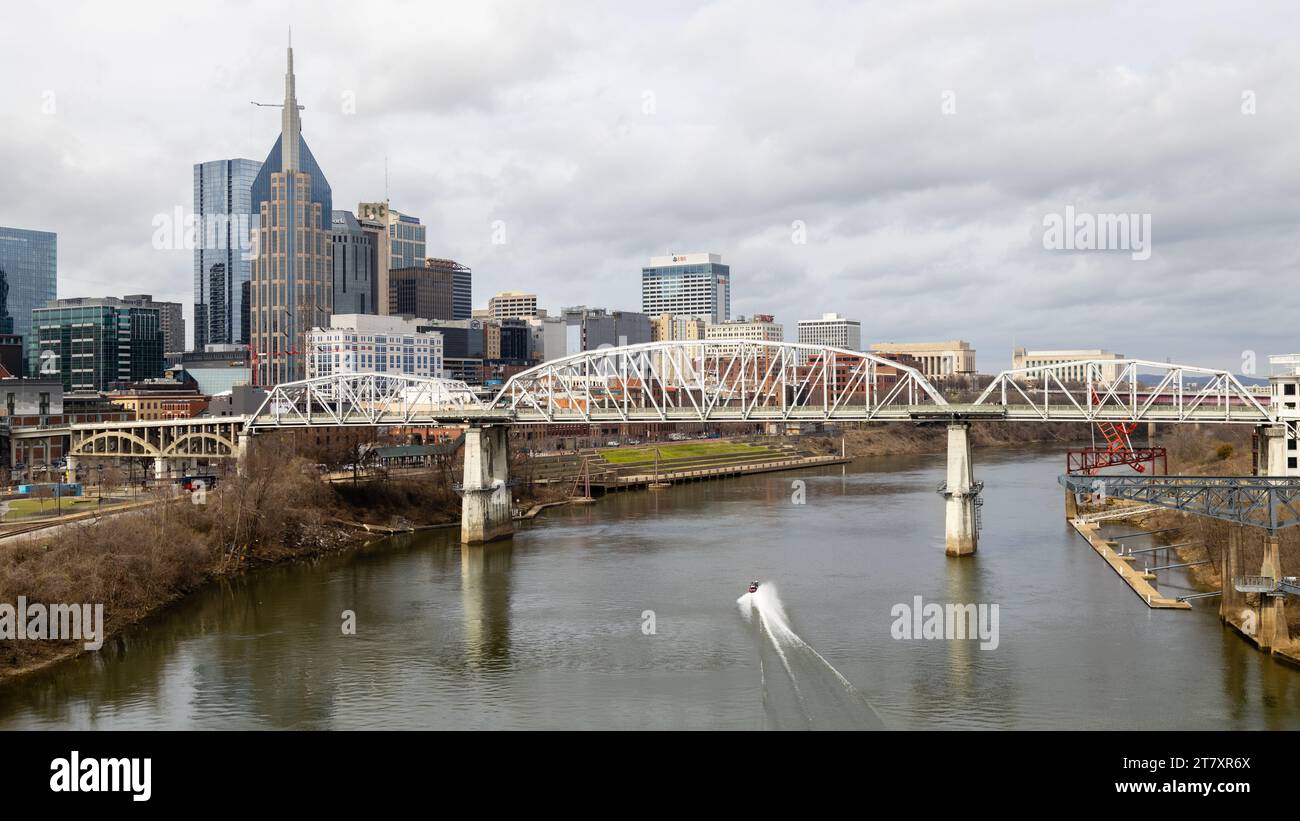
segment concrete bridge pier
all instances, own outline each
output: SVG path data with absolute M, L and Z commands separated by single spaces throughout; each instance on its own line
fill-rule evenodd
M 1233 523 L 1228 525 L 1228 536 L 1226 545 L 1222 553 L 1220 566 L 1221 582 L 1221 589 L 1219 613 L 1221 620 L 1227 620 L 1239 614 L 1246 605 L 1244 594 L 1237 591 L 1233 584 L 1234 577 L 1242 575 L 1241 558 L 1241 551 L 1245 529 L 1244 525 Z
M 464 442 L 464 468 L 461 540 L 463 544 L 479 544 L 510 537 L 513 533 L 512 500 L 508 484 L 509 460 L 509 427 L 504 425 L 472 426 L 467 429 Z
M 248 471 L 247 464 L 249 453 L 251 434 L 244 432 L 239 432 L 237 435 L 235 452 L 236 468 L 237 475 L 246 476 Z
M 66 457 L 65 481 L 69 483 L 73 483 L 77 481 L 77 471 L 79 466 L 78 457 L 70 455 Z
M 154 478 L 158 480 L 171 478 L 171 471 L 167 460 L 164 457 L 158 456 L 154 460 Z
M 1255 476 L 1283 476 L 1286 472 L 1286 427 L 1282 425 L 1258 425 L 1256 429 L 1257 450 L 1255 456 Z
M 1287 619 L 1285 611 L 1285 595 L 1260 594 L 1257 640 L 1261 649 L 1268 649 L 1289 647 L 1290 641 Z M 1281 579 L 1279 540 L 1277 533 L 1271 532 L 1266 534 L 1264 542 L 1264 553 L 1259 575 L 1275 579 Z
M 966 556 L 976 553 L 978 537 L 977 509 L 980 484 L 975 481 L 974 476 L 968 424 L 960 423 L 948 425 L 948 455 L 946 481 L 942 491 L 946 501 L 945 542 L 945 553 L 950 556 Z

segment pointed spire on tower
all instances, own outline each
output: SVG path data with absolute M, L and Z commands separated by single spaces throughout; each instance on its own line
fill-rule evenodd
M 285 100 L 283 104 L 281 142 L 282 171 L 300 171 L 300 159 L 299 150 L 301 127 L 298 103 L 296 97 L 295 79 L 293 61 L 292 34 L 290 25 L 287 53 L 287 70 L 285 78 Z

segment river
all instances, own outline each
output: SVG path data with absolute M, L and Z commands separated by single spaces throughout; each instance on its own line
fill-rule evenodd
M 594 505 L 552 509 L 504 543 L 462 549 L 455 530 L 426 531 L 311 562 L 268 568 L 205 588 L 90 653 L 0 688 L 0 728 L 392 728 L 872 728 L 1252 728 L 1300 728 L 1300 673 L 1259 653 L 1217 621 L 1214 599 L 1195 603 L 1193 611 L 1149 610 L 1063 520 L 1061 446 L 975 451 L 976 473 L 985 483 L 981 544 L 974 559 L 948 559 L 943 552 L 942 455 L 873 457 L 838 466 L 615 495 Z M 982 650 L 979 640 L 895 639 L 893 609 L 923 602 L 998 605 L 997 646 Z M 1174 575 L 1161 589 L 1187 589 L 1186 580 Z M 346 610 L 355 615 L 355 635 L 345 634 Z M 751 578 L 764 582 L 753 598 L 744 589 Z M 795 504 L 795 480 L 803 482 L 804 504 Z

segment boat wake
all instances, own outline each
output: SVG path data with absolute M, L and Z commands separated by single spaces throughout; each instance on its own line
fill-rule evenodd
M 754 628 L 759 648 L 764 710 L 769 729 L 833 729 L 860 730 L 883 729 L 883 723 L 866 699 L 849 681 L 794 632 L 773 584 L 762 583 L 756 592 L 743 594 L 737 601 L 743 616 Z

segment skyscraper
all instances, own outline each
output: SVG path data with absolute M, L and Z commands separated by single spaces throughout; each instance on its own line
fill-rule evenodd
M 255 211 L 251 198 L 252 187 L 263 163 L 246 159 L 227 159 L 194 164 L 194 213 L 196 217 L 194 263 L 194 348 L 201 352 L 207 344 L 248 344 L 250 331 L 245 322 L 248 310 L 243 297 L 252 271 L 249 244 Z
M 350 211 L 334 211 L 332 216 L 333 242 L 332 265 L 333 314 L 378 314 L 376 269 L 377 261 L 376 237 L 372 231 L 368 231 Z
M 363 228 L 372 234 L 376 250 L 376 296 L 378 309 L 376 313 L 391 314 L 396 312 L 390 292 L 390 272 L 402 268 L 416 268 L 424 266 L 426 247 L 426 228 L 418 218 L 392 209 L 386 200 L 377 202 L 363 202 L 358 205 L 357 216 Z
M 434 320 L 455 320 L 453 309 L 454 295 L 454 284 L 452 270 L 431 264 L 436 260 L 426 260 L 427 264 L 390 270 L 390 315 L 405 316 Z
M 721 263 L 720 255 L 708 253 L 652 257 L 648 266 L 642 268 L 642 312 L 657 317 L 666 314 L 703 320 L 708 323 L 721 323 L 730 319 L 730 267 Z
M 142 307 L 154 307 L 159 309 L 161 330 L 163 334 L 164 354 L 179 354 L 185 352 L 185 329 L 182 304 L 178 302 L 157 301 L 149 294 L 124 295 L 121 302 Z
M 251 271 L 250 344 L 255 382 L 262 386 L 304 378 L 307 334 L 313 327 L 326 327 L 332 311 L 331 231 L 332 191 L 301 133 L 301 123 L 296 96 L 292 46 L 288 47 L 281 135 L 266 158 L 252 188 L 252 204 L 257 213 L 257 250 Z
M 13 322 L 13 332 L 23 336 L 29 352 L 34 346 L 31 340 L 32 311 L 57 297 L 57 235 L 50 232 L 14 228 L 0 227 L 0 267 L 8 287 L 6 309 Z
M 470 268 L 453 260 L 437 258 L 427 258 L 425 262 L 426 267 L 447 271 L 451 278 L 453 291 L 452 302 L 452 319 L 471 319 L 473 315 L 472 298 L 472 273 Z

